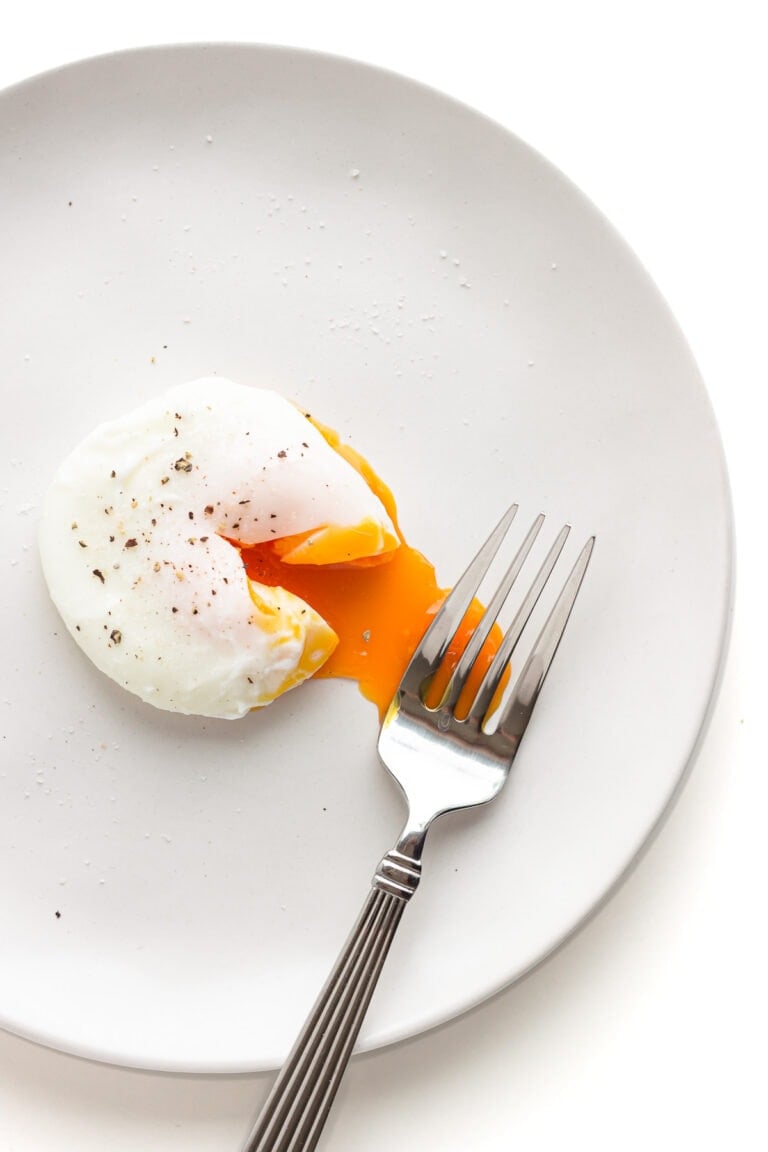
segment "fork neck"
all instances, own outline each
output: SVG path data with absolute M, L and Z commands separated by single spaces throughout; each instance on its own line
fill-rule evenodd
M 421 860 L 428 824 L 415 824 L 409 820 L 395 845 L 382 859 L 373 878 L 373 887 L 405 901 L 409 900 L 415 891 L 420 881 L 422 868 Z
M 423 852 L 428 825 L 424 824 L 417 824 L 409 820 L 402 832 L 395 846 L 395 850 L 404 857 L 415 862 L 420 862 Z

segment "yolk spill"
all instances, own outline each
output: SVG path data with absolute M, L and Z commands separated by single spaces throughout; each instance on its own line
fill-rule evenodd
M 302 598 L 323 617 L 339 637 L 338 646 L 315 675 L 319 677 L 338 677 L 356 680 L 363 695 L 377 705 L 381 718 L 386 713 L 408 660 L 448 592 L 437 585 L 434 568 L 425 557 L 401 538 L 393 495 L 360 454 L 341 442 L 336 433 L 312 420 L 331 446 L 358 470 L 385 507 L 401 539 L 400 546 L 380 556 L 338 564 L 312 564 L 290 563 L 280 558 L 286 551 L 285 542 L 273 541 L 240 549 L 249 579 L 270 586 L 280 586 Z M 482 607 L 476 600 L 468 611 L 449 650 L 439 678 L 445 684 L 482 612 Z M 478 659 L 462 700 L 472 696 L 501 642 L 501 631 L 495 626 Z

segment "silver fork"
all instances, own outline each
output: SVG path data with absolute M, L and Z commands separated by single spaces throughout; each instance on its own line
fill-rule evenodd
M 517 511 L 514 504 L 500 521 L 443 604 L 410 660 L 381 727 L 377 752 L 407 798 L 408 817 L 399 840 L 379 864 L 363 909 L 266 1101 L 242 1152 L 308 1152 L 315 1148 L 334 1099 L 401 916 L 420 879 L 422 854 L 429 825 L 442 813 L 489 802 L 504 785 L 576 599 L 594 544 L 592 536 L 583 547 L 493 727 L 488 723 L 496 695 L 527 622 L 551 574 L 570 529 L 562 528 L 528 589 L 466 714 L 463 700 L 460 719 L 455 709 L 469 674 L 526 559 L 545 517 L 535 519 L 467 644 L 436 706 L 425 704 L 426 693 Z

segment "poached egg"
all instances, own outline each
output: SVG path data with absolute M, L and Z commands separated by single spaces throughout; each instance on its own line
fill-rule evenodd
M 365 460 L 329 430 L 274 392 L 211 377 L 176 386 L 124 416 L 98 426 L 65 458 L 50 487 L 40 525 L 40 556 L 50 594 L 74 640 L 97 667 L 124 688 L 160 709 L 217 718 L 238 718 L 315 675 L 354 678 L 383 716 L 411 653 L 443 599 L 432 565 L 401 539 L 393 496 Z M 480 605 L 469 612 L 462 635 L 474 626 Z M 465 643 L 460 635 L 455 658 Z

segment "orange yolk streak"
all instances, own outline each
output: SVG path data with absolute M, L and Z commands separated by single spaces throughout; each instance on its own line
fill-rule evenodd
M 325 619 L 340 639 L 337 646 L 315 677 L 338 677 L 356 680 L 363 695 L 377 705 L 381 718 L 385 714 L 412 653 L 448 592 L 438 587 L 434 568 L 423 555 L 403 541 L 397 522 L 395 502 L 391 493 L 358 452 L 341 443 L 336 433 L 313 421 L 332 447 L 355 467 L 384 505 L 401 539 L 400 547 L 379 556 L 343 563 L 296 563 L 281 559 L 302 542 L 300 536 L 240 548 L 248 578 L 269 586 L 279 586 L 302 598 Z M 473 602 L 449 650 L 439 677 L 445 684 L 482 612 L 482 605 Z M 477 688 L 500 643 L 502 634 L 496 625 L 478 658 L 469 683 Z

